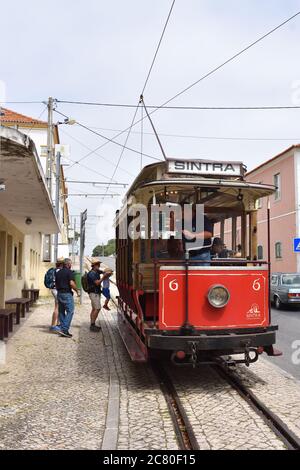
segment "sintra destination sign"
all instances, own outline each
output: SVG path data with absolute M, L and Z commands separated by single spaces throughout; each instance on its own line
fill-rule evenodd
M 244 165 L 240 162 L 226 162 L 222 161 L 200 160 L 168 160 L 168 173 L 180 173 L 198 175 L 225 176 L 234 176 L 239 177 L 243 176 L 244 172 Z

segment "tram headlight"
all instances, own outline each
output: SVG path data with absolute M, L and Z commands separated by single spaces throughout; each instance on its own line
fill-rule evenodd
M 229 302 L 230 296 L 228 289 L 222 285 L 214 285 L 209 289 L 208 296 L 208 300 L 211 305 L 216 308 L 221 308 L 225 306 Z

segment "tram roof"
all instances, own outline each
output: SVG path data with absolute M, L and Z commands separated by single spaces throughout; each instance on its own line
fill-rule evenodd
M 177 189 L 186 189 L 187 186 L 196 186 L 199 188 L 224 188 L 224 191 L 232 189 L 242 190 L 246 190 L 249 196 L 254 198 L 258 198 L 271 195 L 275 190 L 275 186 L 266 184 L 249 182 L 243 179 L 246 169 L 242 162 L 222 162 L 206 160 L 192 160 L 192 161 L 176 159 L 171 159 L 164 161 L 148 165 L 143 168 L 132 184 L 125 197 L 129 197 L 132 193 L 144 188 L 155 187 L 160 190 L 167 186 L 171 185 Z M 181 166 L 185 162 L 183 173 L 180 169 L 173 172 L 174 167 L 174 162 L 180 162 Z M 195 172 L 186 169 L 189 164 L 198 165 Z M 214 166 L 218 169 L 222 167 L 218 174 L 212 170 Z M 204 174 L 199 174 L 202 170 L 196 171 L 204 165 Z M 229 166 L 229 175 L 227 176 L 225 168 Z M 232 167 L 236 172 L 236 177 L 231 169 Z M 169 171 L 171 165 L 172 170 Z M 207 172 L 205 170 L 209 168 Z

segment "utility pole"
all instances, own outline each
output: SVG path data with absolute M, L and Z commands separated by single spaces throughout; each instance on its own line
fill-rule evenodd
M 87 218 L 87 208 L 85 211 L 80 214 L 80 272 L 81 278 L 83 275 L 83 263 L 85 244 L 85 225 Z M 82 303 L 82 286 L 81 288 L 80 303 L 81 305 Z
M 52 175 L 53 153 L 53 98 L 49 96 L 48 103 L 48 117 L 47 140 L 47 155 L 46 170 L 46 174 L 47 186 L 50 194 L 51 200 L 52 198 Z
M 61 157 L 61 153 L 57 151 L 56 158 L 56 177 L 55 198 L 55 212 L 58 222 L 60 219 L 60 177 Z M 56 233 L 54 239 L 54 260 L 56 261 L 58 257 L 58 233 Z
M 76 227 L 76 218 L 74 218 L 74 236 L 72 242 L 72 262 L 74 266 L 75 263 L 75 255 L 74 251 L 75 245 Z

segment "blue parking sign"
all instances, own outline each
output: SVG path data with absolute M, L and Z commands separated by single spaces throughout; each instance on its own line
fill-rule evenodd
M 300 238 L 294 238 L 294 252 L 297 253 L 299 252 L 300 254 Z

